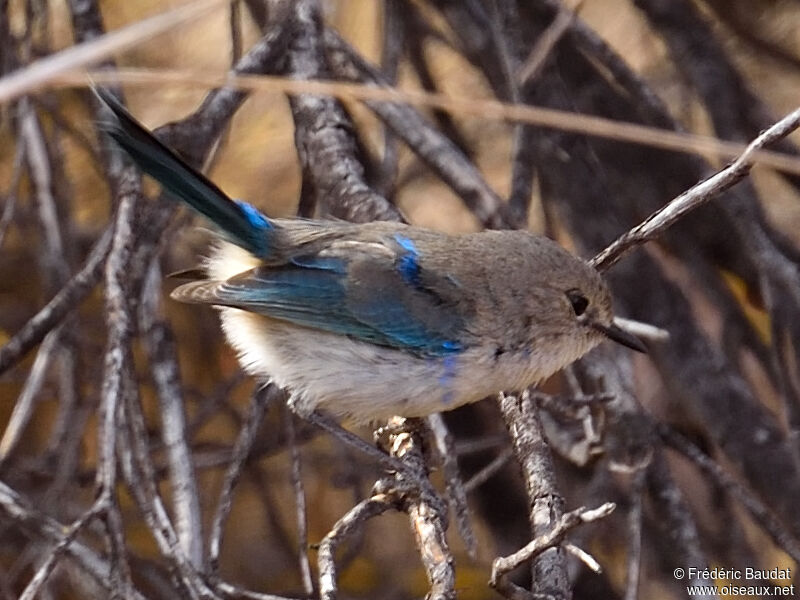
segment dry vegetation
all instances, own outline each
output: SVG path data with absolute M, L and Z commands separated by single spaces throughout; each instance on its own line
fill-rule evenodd
M 243 0 L 137 34 L 44 74 L 28 68 L 38 60 L 179 6 L 178 2 L 6 0 L 0 2 L 0 580 L 0 598 L 302 598 L 531 598 L 530 589 L 559 598 L 685 598 L 690 579 L 675 579 L 675 568 L 792 569 L 800 558 L 800 429 L 800 159 L 790 137 L 771 145 L 749 177 L 727 192 L 717 187 L 702 199 L 716 198 L 607 269 L 619 313 L 669 330 L 669 342 L 652 342 L 648 357 L 605 345 L 530 395 L 488 399 L 423 423 L 404 423 L 383 441 L 406 471 L 391 474 L 369 455 L 288 413 L 282 395 L 243 376 L 212 311 L 169 302 L 163 274 L 195 265 L 209 240 L 200 223 L 121 162 L 95 130 L 97 104 L 87 89 L 86 67 L 98 83 L 118 70 L 127 107 L 233 196 L 248 199 L 272 216 L 315 215 L 357 220 L 399 219 L 448 231 L 471 231 L 486 227 L 531 227 L 589 258 L 650 214 L 739 154 L 749 140 L 797 106 L 800 77 L 800 3 L 795 0 L 586 0 L 579 4 L 549 0 Z M 493 559 L 514 552 L 536 537 L 550 549 L 489 585 Z M 329 88 L 342 102 L 282 93 L 294 84 L 283 76 L 371 86 Z M 435 94 L 403 97 L 411 106 L 369 97 L 380 85 Z M 328 160 L 364 165 L 344 183 L 331 180 Z M 509 108 L 512 103 L 602 117 L 593 121 Z M 746 581 L 728 575 L 716 584 L 791 586 L 794 577 Z M 253 93 L 216 88 L 233 64 L 243 78 L 237 83 Z M 616 503 L 611 515 L 567 511 Z M 576 547 L 590 554 L 604 570 L 594 573 Z M 632 133 L 611 121 L 645 125 Z M 350 427 L 371 441 L 370 429 Z M 545 540 L 557 528 L 567 537 Z

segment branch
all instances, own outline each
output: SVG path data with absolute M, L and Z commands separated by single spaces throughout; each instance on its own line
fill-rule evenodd
M 428 470 L 422 450 L 423 442 L 421 432 L 423 420 L 393 417 L 386 426 L 391 430 L 389 441 L 391 455 L 403 462 L 406 471 L 414 472 L 414 479 L 407 479 L 401 471 L 391 479 L 387 490 L 397 495 L 400 507 L 409 517 L 418 550 L 431 588 L 426 596 L 427 600 L 456 600 L 454 558 L 446 539 L 447 519 L 447 506 L 438 495 L 428 479 Z
M 651 215 L 638 225 L 620 237 L 589 262 L 599 271 L 605 271 L 614 264 L 631 249 L 655 238 L 689 212 L 705 204 L 746 177 L 756 161 L 755 153 L 769 144 L 782 139 L 800 126 L 800 107 L 756 137 L 735 161 L 711 177 L 699 183 L 674 199 L 664 207 Z
M 336 570 L 334 560 L 334 554 L 337 547 L 359 527 L 363 526 L 368 519 L 379 515 L 394 507 L 393 501 L 388 494 L 377 494 L 361 502 L 351 509 L 347 514 L 337 521 L 333 528 L 328 532 L 319 545 L 318 552 L 319 580 L 319 597 L 323 600 L 334 600 L 337 592 Z
M 582 524 L 591 522 L 608 516 L 617 506 L 613 503 L 609 502 L 591 510 L 581 507 L 565 514 L 558 520 L 550 531 L 537 537 L 524 547 L 511 555 L 497 558 L 493 561 L 491 577 L 489 583 L 494 588 L 503 593 L 509 583 L 502 580 L 503 576 L 517 567 L 524 562 L 542 554 L 546 550 L 557 547 L 571 530 Z
M 749 488 L 739 482 L 716 462 L 683 436 L 665 424 L 656 424 L 656 431 L 666 445 L 685 456 L 708 477 L 742 504 L 754 519 L 770 536 L 777 545 L 781 548 L 794 560 L 800 564 L 800 543 L 783 523 L 770 507 L 762 502 Z
M 72 310 L 84 300 L 98 282 L 102 274 L 102 267 L 111 247 L 112 233 L 109 227 L 95 245 L 82 268 L 63 288 L 0 349 L 0 375 L 19 361 L 24 355 L 36 345 Z
M 187 22 L 201 17 L 230 0 L 201 0 L 188 3 L 166 12 L 137 22 L 100 37 L 92 41 L 77 45 L 39 60 L 24 68 L 18 70 L 0 80 L 0 103 L 6 103 L 27 93 L 32 92 L 46 85 L 63 74 L 96 64 L 117 53 Z
M 564 516 L 564 501 L 557 488 L 552 456 L 545 440 L 537 408 L 526 392 L 518 396 L 500 394 L 500 407 L 511 438 L 515 457 L 521 469 L 526 488 L 530 510 L 528 516 L 533 538 L 538 539 L 554 529 Z M 533 566 L 534 589 L 561 598 L 570 598 L 570 593 L 564 553 L 557 549 L 537 558 Z

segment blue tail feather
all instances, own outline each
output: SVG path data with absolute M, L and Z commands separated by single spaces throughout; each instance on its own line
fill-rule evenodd
M 97 87 L 94 91 L 114 116 L 113 121 L 100 123 L 101 128 L 123 148 L 143 171 L 157 180 L 166 191 L 183 201 L 215 223 L 233 242 L 257 256 L 264 257 L 271 253 L 267 232 L 275 227 L 263 214 L 249 204 L 232 200 L 212 182 L 157 139 L 148 130 L 132 117 L 122 105 L 110 93 Z

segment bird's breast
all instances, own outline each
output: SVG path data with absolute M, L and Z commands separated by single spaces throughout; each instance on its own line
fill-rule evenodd
M 223 328 L 230 343 L 237 350 L 241 363 L 248 372 L 264 380 L 272 380 L 291 391 L 295 409 L 302 414 L 321 409 L 338 416 L 349 416 L 358 421 L 386 418 L 393 415 L 421 416 L 458 407 L 504 390 L 521 390 L 549 376 L 576 358 L 552 348 L 522 349 L 497 353 L 495 347 L 472 346 L 446 357 L 426 357 L 353 339 L 340 335 L 304 327 L 232 308 L 220 308 Z

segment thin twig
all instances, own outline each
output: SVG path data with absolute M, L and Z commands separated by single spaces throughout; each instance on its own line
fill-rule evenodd
M 394 507 L 394 502 L 390 497 L 384 494 L 378 494 L 359 503 L 340 519 L 322 540 L 318 548 L 319 582 L 319 592 L 321 600 L 334 600 L 338 590 L 334 554 L 337 547 L 359 527 L 363 527 L 367 520 L 381 514 Z
M 407 477 L 413 481 L 417 475 L 407 467 L 403 462 L 371 445 L 358 436 L 345 429 L 328 416 L 318 412 L 303 416 L 304 420 L 326 431 L 344 443 L 358 450 L 378 462 L 383 468 L 403 473 Z M 424 487 L 424 482 L 416 481 L 417 485 Z
M 652 214 L 641 223 L 621 236 L 589 262 L 599 271 L 605 271 L 620 259 L 628 251 L 656 237 L 686 214 L 714 198 L 746 177 L 757 160 L 756 152 L 767 145 L 783 138 L 800 126 L 800 107 L 757 136 L 737 159 L 719 172 L 682 193 L 663 208 Z
M 468 494 L 482 485 L 503 468 L 514 455 L 512 448 L 506 448 L 501 452 L 489 463 L 473 475 L 464 485 L 465 490 Z
M 58 561 L 67 550 L 69 546 L 84 527 L 100 514 L 107 509 L 105 498 L 101 497 L 95 502 L 93 506 L 78 519 L 65 529 L 63 537 L 52 550 L 47 553 L 47 557 L 36 572 L 30 582 L 19 596 L 19 600 L 33 600 L 55 567 Z
M 305 593 L 311 596 L 314 592 L 314 587 L 311 575 L 311 570 L 308 555 L 308 521 L 306 497 L 302 477 L 302 464 L 300 452 L 297 444 L 293 419 L 295 415 L 286 409 L 285 416 L 287 443 L 291 458 L 291 479 L 295 497 L 295 503 L 298 541 L 297 548 L 300 571 Z
M 112 233 L 108 228 L 96 243 L 80 271 L 73 276 L 44 307 L 21 328 L 0 350 L 0 375 L 16 363 L 31 349 L 37 344 L 72 310 L 90 293 L 102 275 L 102 267 L 111 247 Z
M 0 442 L 0 465 L 7 460 L 22 438 L 24 431 L 34 412 L 38 395 L 44 384 L 54 353 L 59 346 L 62 333 L 62 329 L 59 325 L 46 336 L 37 354 L 21 392 L 17 398 Z
M 524 62 L 519 68 L 516 74 L 518 84 L 521 88 L 534 79 L 557 43 L 572 25 L 576 18 L 578 12 L 582 6 L 584 0 L 578 0 L 573 7 L 568 7 L 561 4 L 552 22 L 548 27 L 538 38 Z
M 0 511 L 5 517 L 40 539 L 59 545 L 64 542 L 67 529 L 65 525 L 40 512 L 14 490 L 0 481 Z M 109 559 L 100 555 L 94 550 L 73 539 L 72 543 L 64 544 L 64 550 L 72 562 L 80 567 L 85 575 L 110 593 L 113 588 Z M 145 600 L 137 590 L 131 589 L 131 597 L 137 600 Z M 102 502 L 99 498 L 98 505 Z
M 634 474 L 630 491 L 631 505 L 628 515 L 628 547 L 626 580 L 624 600 L 637 600 L 638 596 L 642 556 L 642 520 L 643 494 L 646 472 L 646 467 L 638 470 Z
M 579 547 L 569 542 L 563 542 L 562 545 L 565 550 L 570 554 L 574 556 L 595 573 L 599 574 L 603 572 L 602 566 L 599 563 L 593 556 Z
M 454 441 L 441 414 L 436 413 L 426 418 L 435 439 L 437 449 L 446 480 L 447 496 L 451 511 L 455 518 L 458 531 L 464 542 L 469 555 L 473 560 L 477 558 L 477 542 L 470 518 L 469 509 L 467 502 L 467 489 L 461 477 L 454 445 Z
M 282 396 L 282 392 L 274 385 L 269 385 L 257 390 L 252 398 L 247 416 L 235 443 L 230 463 L 226 472 L 215 510 L 209 535 L 208 552 L 209 572 L 213 575 L 217 574 L 225 522 L 231 509 L 233 492 L 252 447 L 268 406 Z
M 493 561 L 491 577 L 489 582 L 492 587 L 500 590 L 502 586 L 500 579 L 506 574 L 525 562 L 556 546 L 562 542 L 567 533 L 579 525 L 597 520 L 608 516 L 616 507 L 615 503 L 608 502 L 594 509 L 588 509 L 582 507 L 564 514 L 548 532 L 534 539 L 523 548 L 506 557 L 498 557 Z

